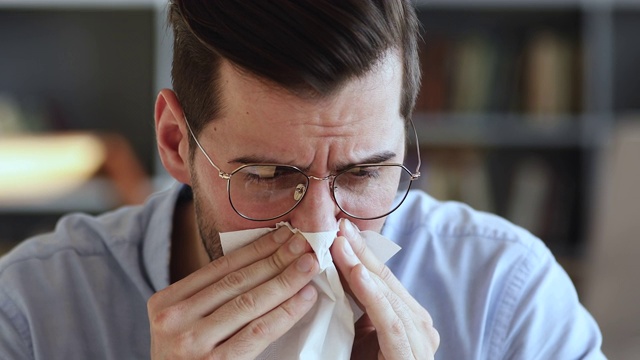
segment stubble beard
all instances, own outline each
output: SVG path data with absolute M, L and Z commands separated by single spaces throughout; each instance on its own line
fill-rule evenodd
M 199 183 L 195 174 L 194 169 L 190 172 L 192 173 L 191 179 L 194 205 L 196 221 L 198 227 L 198 231 L 203 245 L 208 256 L 211 262 L 223 256 L 223 252 L 219 232 L 216 226 L 215 216 L 213 215 L 213 211 L 200 201 L 201 197 L 199 195 L 200 191 Z

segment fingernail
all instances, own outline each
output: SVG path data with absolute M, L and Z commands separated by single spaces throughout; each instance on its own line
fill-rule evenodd
M 366 282 L 372 282 L 371 277 L 369 273 L 369 271 L 366 267 L 362 266 L 362 268 L 360 274 L 362 280 Z
M 347 219 L 345 219 L 344 222 L 345 222 L 345 226 L 346 234 L 350 237 L 352 237 L 357 234 L 358 230 L 356 226 L 352 222 Z
M 316 291 L 314 287 L 310 285 L 308 285 L 302 289 L 300 293 L 303 299 L 307 301 L 308 301 L 312 300 L 315 296 L 315 293 Z
M 283 226 L 283 227 L 280 228 L 276 230 L 273 237 L 275 242 L 281 244 L 285 242 L 290 237 L 291 233 L 291 231 L 287 228 Z
M 343 249 L 346 255 L 352 260 L 357 260 L 357 258 L 352 248 L 347 239 L 344 239 L 344 242 Z
M 292 253 L 297 255 L 303 253 L 305 248 L 305 244 L 306 240 L 301 236 L 296 234 L 297 235 L 294 235 L 292 240 L 289 245 L 289 248 Z
M 308 272 L 312 269 L 313 265 L 313 260 L 314 262 L 312 255 L 308 254 L 304 254 L 297 262 L 296 265 L 297 269 L 301 272 Z

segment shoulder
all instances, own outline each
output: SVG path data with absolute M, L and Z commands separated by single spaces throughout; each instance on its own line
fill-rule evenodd
M 526 230 L 498 216 L 475 210 L 468 206 L 457 202 L 439 202 L 423 192 L 412 192 L 399 212 L 385 222 L 384 235 L 397 243 L 404 249 L 390 261 L 389 266 L 408 289 L 431 313 L 443 340 L 439 352 L 451 358 L 464 358 L 481 353 L 483 358 L 528 358 L 537 354 L 553 355 L 563 354 L 562 358 L 579 358 L 590 351 L 598 352 L 600 341 L 599 330 L 591 317 L 580 304 L 572 282 L 543 242 Z M 564 330 L 582 328 L 569 338 Z
M 425 241 L 430 242 L 434 246 L 449 248 L 456 248 L 460 246 L 479 246 L 493 248 L 499 248 L 512 247 L 521 251 L 531 251 L 542 256 L 546 252 L 544 244 L 528 231 L 496 215 L 476 210 L 465 204 L 453 201 L 438 201 L 422 191 L 411 191 L 403 205 L 387 219 L 384 230 L 385 234 L 395 237 L 401 246 L 413 246 L 416 241 L 421 242 Z
M 140 261 L 146 236 L 150 237 L 149 232 L 162 233 L 167 239 L 170 227 L 171 214 L 169 209 L 175 200 L 176 195 L 169 191 L 153 195 L 144 205 L 123 207 L 97 216 L 79 213 L 66 215 L 60 219 L 52 232 L 39 235 L 23 241 L 7 254 L 0 258 L 0 285 L 6 287 L 23 287 L 26 292 L 35 285 L 24 286 L 39 279 L 44 281 L 54 273 L 72 274 L 88 267 L 103 266 L 111 270 L 122 268 L 125 272 L 134 270 L 140 272 Z M 99 276 L 96 271 L 90 271 L 87 276 Z
M 470 292 L 483 291 L 476 285 L 480 283 L 504 286 L 508 283 L 516 283 L 515 275 L 527 277 L 532 274 L 534 270 L 555 263 L 555 259 L 543 242 L 524 229 L 498 216 L 475 210 L 463 203 L 449 201 L 441 202 L 420 191 L 412 191 L 399 211 L 388 218 L 382 233 L 404 249 L 390 261 L 390 265 L 403 276 L 413 279 L 420 273 L 428 270 L 430 279 L 434 281 L 453 281 L 458 291 Z
M 494 306 L 503 301 L 508 291 L 511 298 L 532 282 L 535 275 L 557 265 L 553 256 L 543 242 L 524 229 L 498 216 L 475 210 L 467 205 L 457 202 L 440 202 L 422 192 L 416 191 L 411 193 L 401 210 L 385 223 L 384 235 L 402 247 L 401 252 L 389 261 L 389 265 L 408 287 L 415 287 L 415 292 L 421 296 L 426 283 L 431 287 L 438 287 L 445 293 L 464 294 L 464 298 L 475 298 Z M 431 302 L 441 302 L 445 304 L 461 300 L 425 292 Z
M 140 236 L 140 228 L 136 221 L 140 216 L 140 209 L 135 207 L 121 209 L 99 216 L 77 213 L 64 216 L 59 220 L 52 232 L 33 237 L 22 242 L 0 260 L 0 277 L 7 271 L 15 267 L 19 267 L 29 262 L 38 261 L 42 262 L 58 256 L 67 256 L 80 257 L 97 256 L 107 253 L 109 248 L 125 240 L 134 240 Z
M 16 340 L 0 340 L 0 349 L 12 349 L 16 351 L 27 348 L 44 353 L 54 353 L 64 350 L 77 355 L 72 358 L 89 358 L 82 351 L 86 350 L 94 354 L 107 349 L 114 343 L 124 345 L 118 351 L 126 351 L 130 343 L 141 342 L 136 347 L 145 347 L 148 327 L 145 310 L 146 299 L 154 292 L 154 279 L 168 277 L 168 252 L 172 213 L 177 196 L 175 190 L 154 195 L 142 206 L 125 207 L 97 216 L 74 214 L 63 217 L 52 232 L 26 240 L 0 259 L 0 332 L 12 335 Z M 123 316 L 130 325 L 126 331 L 122 329 Z M 81 341 L 90 341 L 94 346 L 88 350 Z M 122 316 L 113 317 L 113 308 Z M 110 298 L 105 301 L 106 293 Z

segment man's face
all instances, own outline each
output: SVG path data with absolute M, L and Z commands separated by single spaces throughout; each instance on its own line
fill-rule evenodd
M 247 163 L 272 163 L 293 165 L 305 170 L 308 175 L 322 177 L 332 174 L 348 165 L 363 163 L 379 154 L 392 153 L 397 154 L 386 162 L 402 163 L 404 152 L 404 121 L 399 113 L 402 78 L 402 64 L 396 55 L 389 55 L 382 63 L 366 76 L 351 82 L 333 95 L 324 99 L 304 99 L 238 71 L 227 63 L 223 63 L 219 83 L 222 88 L 222 115 L 205 126 L 198 136 L 200 142 L 215 164 L 228 173 Z M 225 182 L 197 149 L 190 169 L 200 232 L 208 249 L 218 240 L 217 233 L 261 227 L 270 227 L 281 221 L 287 221 L 300 230 L 310 232 L 334 230 L 338 219 L 345 216 L 333 202 L 328 181 L 312 181 L 303 200 L 291 213 L 272 221 L 259 222 L 242 219 L 230 205 Z M 366 221 L 350 219 L 362 230 L 380 231 L 384 219 Z

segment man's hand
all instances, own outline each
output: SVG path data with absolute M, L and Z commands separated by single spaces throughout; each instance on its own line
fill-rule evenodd
M 293 235 L 285 226 L 266 235 L 254 242 L 214 261 L 182 280 L 153 295 L 148 302 L 148 312 L 151 329 L 151 353 L 153 359 L 209 359 L 213 358 L 252 359 L 258 355 L 271 343 L 283 335 L 305 314 L 310 310 L 317 298 L 317 291 L 309 282 L 318 271 L 318 263 L 309 245 L 300 234 Z
M 334 242 L 331 249 L 334 262 L 345 280 L 348 290 L 366 313 L 356 323 L 356 336 L 352 353 L 352 359 L 433 359 L 440 341 L 438 332 L 434 328 L 431 316 L 407 291 L 386 265 L 380 262 L 368 248 L 356 227 L 348 221 L 342 221 L 338 238 Z

